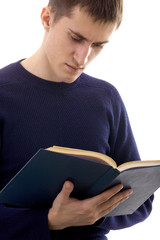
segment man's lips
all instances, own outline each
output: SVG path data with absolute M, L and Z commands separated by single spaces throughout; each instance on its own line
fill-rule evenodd
M 79 67 L 78 67 L 68 64 L 66 64 L 69 69 L 73 72 L 77 72 L 84 69 L 85 68 Z

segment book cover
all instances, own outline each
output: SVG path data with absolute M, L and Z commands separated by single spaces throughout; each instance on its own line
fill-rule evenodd
M 107 216 L 110 216 L 131 214 L 149 198 L 160 186 L 160 161 L 154 162 L 153 166 L 142 166 L 125 169 L 121 172 L 117 169 L 107 163 L 97 162 L 79 157 L 43 149 L 40 149 L 29 161 L 2 190 L 0 193 L 0 203 L 18 207 L 39 208 L 50 208 L 54 199 L 60 191 L 65 181 L 68 180 L 72 181 L 74 185 L 74 189 L 71 196 L 79 199 L 83 199 L 94 196 L 115 185 L 121 183 L 124 185 L 124 189 L 131 188 L 133 189 L 133 195 L 127 200 L 121 204 Z

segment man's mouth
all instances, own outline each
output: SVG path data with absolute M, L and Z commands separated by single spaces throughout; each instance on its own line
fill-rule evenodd
M 81 71 L 85 68 L 78 67 L 68 64 L 65 65 L 70 69 L 70 71 L 77 73 L 75 72 Z

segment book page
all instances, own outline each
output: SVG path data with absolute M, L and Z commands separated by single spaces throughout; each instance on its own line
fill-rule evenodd
M 160 165 L 160 160 L 154 160 L 156 161 L 152 160 L 153 161 L 149 160 L 147 161 L 133 161 L 122 164 L 116 168 L 121 172 L 128 169 L 143 167 L 156 166 Z
M 79 149 L 67 148 L 56 146 L 52 146 L 54 147 L 47 148 L 46 150 L 54 151 L 57 152 L 74 156 L 82 158 L 93 161 L 105 164 L 108 164 L 114 168 L 117 168 L 117 165 L 113 159 L 108 156 L 104 154 L 92 151 L 83 150 Z

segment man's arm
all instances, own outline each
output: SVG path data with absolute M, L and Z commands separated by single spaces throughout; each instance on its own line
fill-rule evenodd
M 66 227 L 77 226 L 91 225 L 104 216 L 110 212 L 115 208 L 122 202 L 129 198 L 133 191 L 130 189 L 122 191 L 123 185 L 120 184 L 94 197 L 88 199 L 82 200 L 78 200 L 70 197 L 71 192 L 72 192 L 74 187 L 72 183 L 68 181 L 66 181 L 61 191 L 54 201 L 52 207 L 49 211 L 48 216 L 49 230 L 60 230 L 66 228 Z
M 0 205 L 0 239 L 5 240 L 13 239 L 18 240 L 27 240 L 31 239 L 46 240 L 50 240 L 50 233 L 49 233 L 47 217 L 48 213 L 48 209 L 37 209 L 17 208 L 8 206 L 1 204 Z

